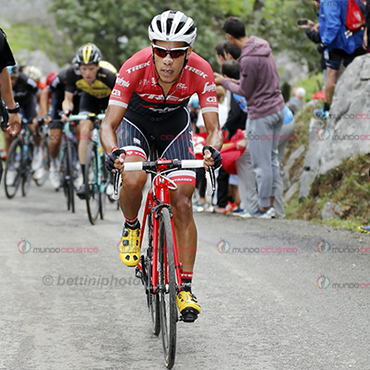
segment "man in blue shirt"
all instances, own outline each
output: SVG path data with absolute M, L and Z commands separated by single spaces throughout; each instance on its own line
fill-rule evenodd
M 315 109 L 313 113 L 316 117 L 326 119 L 329 115 L 330 106 L 334 92 L 335 87 L 339 74 L 341 62 L 345 68 L 352 62 L 355 57 L 366 53 L 366 50 L 362 47 L 364 30 L 352 34 L 348 32 L 346 25 L 345 27 L 347 14 L 348 0 L 334 0 L 328 1 L 320 0 L 319 25 L 319 30 L 322 43 L 320 46 L 324 52 L 327 69 L 327 78 L 325 84 L 325 90 L 324 109 Z M 360 6 L 359 1 L 356 0 Z

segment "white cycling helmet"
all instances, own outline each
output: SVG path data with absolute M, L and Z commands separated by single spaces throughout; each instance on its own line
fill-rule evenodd
M 153 18 L 149 27 L 148 28 L 148 33 L 150 41 L 156 40 L 178 42 L 184 42 L 192 46 L 195 40 L 197 33 L 197 29 L 192 18 L 188 17 L 180 11 L 173 11 L 169 10 L 158 15 Z

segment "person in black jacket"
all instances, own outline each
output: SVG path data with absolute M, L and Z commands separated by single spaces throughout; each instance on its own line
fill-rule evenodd
M 6 138 L 10 138 L 10 135 L 15 136 L 20 129 L 21 120 L 18 113 L 19 107 L 15 102 L 13 95 L 9 72 L 7 66 L 14 66 L 16 63 L 10 48 L 7 42 L 5 34 L 0 27 L 0 100 L 0 122 Z M 0 182 L 3 170 L 2 163 L 2 158 L 0 158 Z M 5 150 L 9 150 L 10 140 L 5 140 L 8 144 Z

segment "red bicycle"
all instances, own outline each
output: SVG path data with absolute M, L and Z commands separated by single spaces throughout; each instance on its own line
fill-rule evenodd
M 124 171 L 133 171 L 142 170 L 152 174 L 151 187 L 147 196 L 142 223 L 141 235 L 142 235 L 140 248 L 146 231 L 148 247 L 145 252 L 141 247 L 142 252 L 139 263 L 135 272 L 137 277 L 141 279 L 147 296 L 147 303 L 151 315 L 152 331 L 156 336 L 161 332 L 166 367 L 171 369 L 175 363 L 176 345 L 176 322 L 184 320 L 178 311 L 176 300 L 177 295 L 182 288 L 181 269 L 176 242 L 174 224 L 170 201 L 170 190 L 177 190 L 177 184 L 165 175 L 176 169 L 203 168 L 203 160 L 174 160 L 158 159 L 157 161 L 137 162 L 125 162 Z M 118 199 L 120 175 L 115 175 L 114 198 Z M 212 187 L 214 188 L 214 176 L 213 169 L 210 170 Z

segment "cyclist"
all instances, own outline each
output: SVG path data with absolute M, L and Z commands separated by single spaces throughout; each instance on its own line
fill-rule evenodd
M 59 156 L 62 138 L 63 123 L 59 114 L 62 110 L 62 104 L 64 100 L 68 68 L 65 68 L 57 74 L 51 75 L 48 81 L 47 78 L 47 87 L 41 92 L 40 101 L 40 109 L 39 116 L 48 116 L 47 120 L 49 121 L 50 137 L 49 151 L 51 159 L 50 166 L 50 180 L 56 191 L 60 186 L 60 163 Z M 72 113 L 77 114 L 78 112 L 80 98 L 81 94 L 81 90 L 76 90 L 73 95 L 73 101 L 74 109 Z M 51 94 L 51 103 L 49 108 L 50 98 Z
M 114 86 L 116 78 L 116 74 L 105 68 L 102 68 L 98 65 L 102 58 L 101 52 L 97 46 L 91 43 L 81 45 L 76 54 L 74 60 L 76 64 L 71 66 L 68 70 L 67 74 L 64 100 L 62 104 L 64 115 L 63 119 L 65 120 L 69 114 L 73 112 L 74 106 L 73 99 L 75 91 L 78 89 L 83 91 L 78 110 L 79 114 L 88 114 L 93 113 L 98 114 L 106 110 L 108 103 L 110 94 Z M 89 141 L 93 123 L 89 120 L 81 120 L 77 128 L 77 137 L 79 141 L 78 151 L 78 155 L 81 166 L 83 178 L 85 175 L 85 159 L 87 147 Z M 85 180 L 77 192 L 77 194 L 81 199 L 85 199 Z
M 37 130 L 38 125 L 36 117 L 37 115 L 37 96 L 39 93 L 39 89 L 35 81 L 22 72 L 20 72 L 18 66 L 8 66 L 13 91 L 14 99 L 20 106 L 20 113 L 22 117 L 28 120 L 30 129 L 33 135 L 35 145 L 33 153 L 32 168 L 34 172 L 34 179 L 41 179 L 44 175 L 44 169 L 42 165 L 43 157 L 41 142 L 41 138 Z M 13 139 L 9 135 L 5 134 L 6 144 L 6 150 L 8 150 Z M 9 175 L 7 179 L 10 184 L 13 180 L 13 175 Z
M 13 55 L 6 39 L 6 37 L 2 29 L 0 27 L 0 99 L 0 120 L 3 131 L 11 135 L 16 135 L 20 129 L 21 120 L 19 114 L 19 105 L 15 102 L 12 91 L 11 81 L 8 69 L 5 67 L 15 65 L 15 61 Z M 0 158 L 0 182 L 3 169 L 2 164 L 2 158 Z M 2 100 L 5 102 L 6 107 L 3 105 Z
M 193 20 L 181 12 L 168 10 L 154 17 L 148 29 L 149 38 L 153 45 L 138 52 L 124 63 L 119 72 L 116 83 L 111 95 L 106 115 L 101 128 L 102 143 L 108 156 L 106 162 L 108 170 L 123 169 L 125 161 L 145 161 L 149 155 L 149 142 L 154 140 L 160 157 L 168 159 L 194 159 L 191 124 L 188 103 L 191 96 L 197 92 L 208 135 L 204 152 L 206 170 L 210 166 L 219 166 L 222 159 L 218 150 L 223 145 L 216 133 L 219 127 L 218 116 L 218 107 L 213 72 L 208 62 L 192 51 L 197 31 Z M 197 234 L 192 212 L 192 196 L 195 186 L 195 171 L 182 170 L 173 172 L 170 176 L 178 185 L 177 191 L 171 191 L 171 204 L 174 218 L 177 244 L 179 248 L 179 259 L 183 266 L 182 275 L 184 285 L 177 298 L 179 309 L 184 318 L 188 315 L 188 321 L 194 321 L 200 312 L 200 307 L 191 291 L 191 284 L 196 253 Z M 136 266 L 139 261 L 140 224 L 138 220 L 138 213 L 142 198 L 142 190 L 146 182 L 146 172 L 138 172 L 122 173 L 122 188 L 119 201 L 125 219 L 120 247 L 120 257 L 126 266 Z

